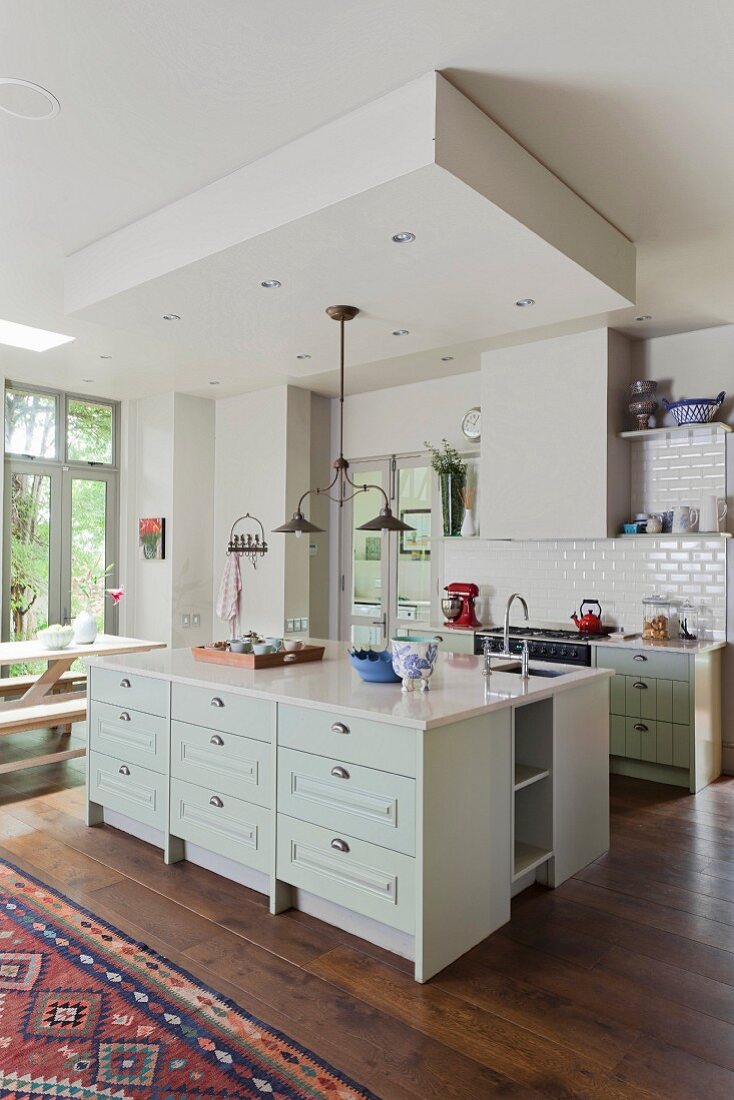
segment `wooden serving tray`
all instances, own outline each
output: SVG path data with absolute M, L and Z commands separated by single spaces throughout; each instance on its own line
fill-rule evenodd
M 283 650 L 279 652 L 260 655 L 249 653 L 233 653 L 228 650 L 209 648 L 204 646 L 192 647 L 192 654 L 196 660 L 220 664 L 232 667 L 251 669 L 271 668 L 286 665 L 322 660 L 324 655 L 325 647 L 304 644 L 301 649 L 290 653 Z

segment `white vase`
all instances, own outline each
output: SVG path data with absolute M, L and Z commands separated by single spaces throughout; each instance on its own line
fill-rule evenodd
M 476 535 L 476 530 L 471 509 L 466 509 L 465 511 L 460 533 L 462 537 L 472 537 Z
M 74 619 L 74 642 L 77 644 L 92 644 L 96 639 L 98 631 L 96 620 L 89 610 L 84 610 Z

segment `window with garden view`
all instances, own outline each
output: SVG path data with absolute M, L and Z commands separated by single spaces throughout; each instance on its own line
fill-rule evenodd
M 3 569 L 8 613 L 3 628 L 3 636 L 15 640 L 32 639 L 48 624 L 73 619 L 81 610 L 90 609 L 100 630 L 107 629 L 105 587 L 114 582 L 117 482 L 115 455 L 115 404 L 66 394 L 37 391 L 14 384 L 6 387 L 5 416 L 6 477 L 5 518 L 11 529 Z

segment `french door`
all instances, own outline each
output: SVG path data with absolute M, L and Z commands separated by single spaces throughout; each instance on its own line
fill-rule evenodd
M 31 639 L 48 624 L 71 620 L 87 606 L 96 617 L 99 630 L 116 634 L 118 613 L 103 591 L 115 584 L 118 535 L 117 472 L 34 460 L 12 459 L 6 462 L 4 493 L 3 599 L 2 640 Z
M 403 533 L 358 530 L 361 524 L 374 517 L 382 506 L 381 494 L 370 492 L 359 494 L 346 506 L 342 530 L 341 617 L 341 637 L 356 644 L 382 646 L 401 629 L 428 628 L 437 611 L 435 555 L 431 551 L 439 545 L 433 541 L 440 528 L 439 510 L 432 507 L 436 496 L 435 477 L 425 455 L 360 461 L 350 464 L 350 473 L 356 484 L 376 484 L 385 489 L 394 513 L 414 529 Z

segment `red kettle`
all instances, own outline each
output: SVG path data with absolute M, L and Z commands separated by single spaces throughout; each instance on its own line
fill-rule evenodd
M 602 633 L 602 609 L 600 603 L 595 600 L 584 600 L 581 604 L 580 610 L 581 618 L 575 613 L 570 617 L 574 622 L 581 633 L 590 634 Z M 588 611 L 584 613 L 585 607 L 596 607 L 598 610 L 598 614 Z

